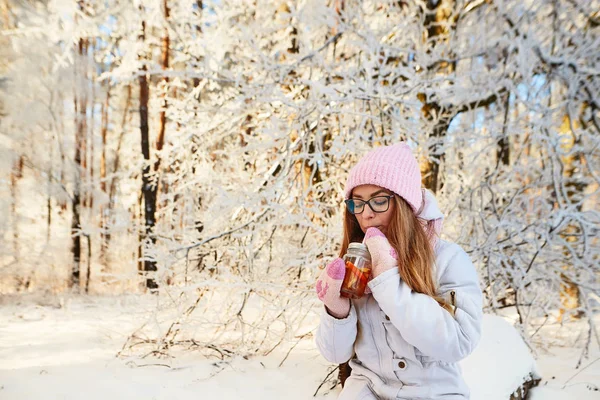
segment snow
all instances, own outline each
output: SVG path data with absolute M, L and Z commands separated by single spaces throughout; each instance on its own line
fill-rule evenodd
M 566 348 L 553 348 L 551 353 L 541 356 L 539 361 L 540 371 L 544 378 L 539 387 L 535 388 L 531 393 L 530 400 L 594 399 L 600 398 L 600 355 L 597 350 L 594 355 L 577 370 L 574 368 L 577 363 L 581 349 Z
M 86 297 L 65 297 L 41 298 L 8 296 L 1 300 L 0 310 L 0 400 L 91 399 L 132 400 L 165 399 L 279 399 L 283 396 L 289 400 L 311 398 L 332 367 L 318 353 L 311 339 L 304 340 L 288 354 L 289 346 L 282 345 L 267 356 L 237 357 L 230 359 L 207 358 L 193 351 L 177 351 L 170 357 L 115 357 L 129 335 L 145 321 L 153 303 L 152 296 Z M 502 317 L 486 316 L 482 341 L 476 351 L 461 363 L 474 400 L 508 399 L 502 391 L 534 367 L 526 347 L 514 329 Z M 542 379 L 540 386 L 532 391 L 532 400 L 574 399 L 583 400 L 599 398 L 597 388 L 600 381 L 600 351 L 594 347 L 578 371 L 574 368 L 581 352 L 579 348 L 554 346 L 538 357 L 536 364 Z M 319 391 L 317 399 L 334 399 L 341 387 L 331 388 L 332 382 L 326 382 Z
M 508 399 L 515 389 L 522 384 L 531 373 L 537 377 L 536 364 L 527 347 L 518 333 L 506 320 L 501 317 L 492 315 L 484 315 L 482 337 L 478 346 L 472 354 L 461 362 L 464 375 L 471 390 L 473 399 L 504 400 Z M 481 373 L 484 371 L 493 371 L 493 373 Z M 505 373 L 496 373 L 496 371 L 505 371 Z

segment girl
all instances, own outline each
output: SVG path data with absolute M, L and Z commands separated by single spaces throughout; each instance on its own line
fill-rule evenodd
M 339 364 L 349 360 L 352 370 L 338 399 L 469 399 L 469 391 L 462 377 L 458 362 L 473 351 L 480 337 L 482 313 L 482 296 L 476 271 L 467 254 L 458 245 L 439 239 L 443 217 L 431 192 L 421 188 L 421 177 L 417 162 L 406 142 L 370 151 L 350 172 L 345 189 L 346 205 L 343 240 L 339 256 L 345 255 L 349 243 L 364 241 L 371 255 L 373 269 L 366 293 L 362 298 L 352 301 L 339 295 L 345 272 L 344 262 L 340 257 L 329 263 L 316 282 L 317 296 L 325 304 L 316 337 L 317 348 L 328 361 Z

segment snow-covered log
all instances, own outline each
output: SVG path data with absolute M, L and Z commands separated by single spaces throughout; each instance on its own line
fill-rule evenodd
M 472 400 L 518 400 L 525 399 L 530 388 L 537 385 L 541 378 L 537 370 L 534 358 L 518 331 L 508 322 L 504 318 L 494 315 L 484 314 L 482 336 L 479 344 L 473 353 L 460 362 L 466 382 L 472 390 Z

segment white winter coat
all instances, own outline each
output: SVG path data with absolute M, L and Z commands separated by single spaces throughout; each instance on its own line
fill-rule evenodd
M 344 319 L 336 319 L 323 310 L 316 338 L 317 347 L 325 359 L 333 363 L 342 363 L 350 360 L 352 371 L 338 399 L 469 399 L 469 390 L 462 378 L 458 362 L 473 351 L 480 338 L 482 314 L 482 295 L 476 271 L 469 257 L 460 246 L 439 239 L 434 250 L 436 257 L 435 273 L 440 294 L 455 306 L 454 317 L 429 296 L 414 292 L 401 280 L 397 269 L 388 270 L 369 282 L 371 293 L 351 302 L 350 315 Z

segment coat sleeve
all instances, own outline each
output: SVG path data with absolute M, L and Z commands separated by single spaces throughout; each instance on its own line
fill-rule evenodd
M 477 273 L 468 255 L 459 246 L 453 245 L 456 250 L 450 259 L 440 279 L 439 286 L 440 293 L 444 298 L 448 298 L 447 294 L 453 291 L 455 310 L 454 316 L 443 308 L 432 298 L 426 295 L 412 291 L 402 280 L 397 269 L 387 271 L 371 281 L 369 285 L 376 300 L 406 341 L 418 349 L 425 355 L 441 361 L 454 362 L 461 360 L 473 351 L 480 339 L 482 315 L 482 294 Z
M 349 360 L 354 354 L 354 344 L 357 334 L 357 315 L 352 301 L 349 314 L 345 319 L 337 319 L 328 314 L 323 306 L 320 320 L 315 339 L 317 348 L 326 360 L 333 363 L 343 363 Z

